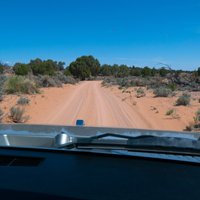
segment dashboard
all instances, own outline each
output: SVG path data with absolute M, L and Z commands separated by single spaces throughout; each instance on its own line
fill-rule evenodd
M 133 157 L 91 152 L 75 152 L 68 150 L 27 149 L 25 148 L 4 147 L 0 149 L 0 193 L 1 199 L 62 199 L 132 199 L 141 200 L 146 199 L 150 200 L 161 199 L 163 200 L 168 199 L 198 199 L 200 195 L 200 167 L 198 163 L 187 163 L 189 162 L 163 160 L 154 158 Z

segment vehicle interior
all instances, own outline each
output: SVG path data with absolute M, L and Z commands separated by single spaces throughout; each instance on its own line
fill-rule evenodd
M 199 154 L 190 148 L 185 149 L 185 153 L 179 152 L 172 147 L 167 149 L 163 148 L 158 150 L 159 142 L 154 146 L 148 147 L 149 151 L 148 153 L 147 148 L 148 141 L 145 141 L 143 146 L 137 146 L 138 142 L 133 148 L 123 149 L 124 140 L 117 139 L 119 145 L 108 149 L 104 144 L 103 148 L 99 145 L 99 141 L 95 141 L 92 146 L 84 145 L 84 138 L 89 143 L 88 139 L 92 136 L 103 139 L 102 134 L 108 139 L 110 144 L 114 139 L 114 132 L 125 138 L 123 132 L 128 138 L 132 134 L 138 136 L 140 133 L 148 135 L 145 139 L 149 139 L 149 135 L 155 135 L 156 131 L 149 131 L 133 129 L 117 129 L 101 128 L 99 129 L 87 127 L 36 126 L 22 125 L 2 125 L 0 133 L 1 150 L 0 153 L 0 173 L 1 179 L 0 186 L 1 198 L 10 199 L 16 198 L 19 199 L 102 199 L 162 199 L 191 199 L 198 198 L 199 194 L 198 186 L 200 182 L 200 175 L 199 170 L 200 158 Z M 60 137 L 60 134 L 64 134 L 64 130 L 72 136 L 80 137 L 80 147 L 75 148 L 68 144 L 72 142 L 69 138 Z M 162 132 L 168 137 L 177 133 L 175 132 Z M 186 139 L 189 136 L 185 133 Z M 198 138 L 195 134 L 193 138 Z M 193 140 L 190 135 L 189 140 Z M 112 133 L 105 135 L 107 132 Z M 87 136 L 83 135 L 87 132 Z

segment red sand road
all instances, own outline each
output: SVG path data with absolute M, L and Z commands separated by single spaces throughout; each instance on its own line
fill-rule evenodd
M 49 99 L 43 98 L 34 106 L 31 106 L 29 110 L 31 118 L 27 123 L 61 124 L 70 125 L 74 125 L 77 119 L 84 119 L 87 126 L 102 126 L 123 127 L 148 128 L 152 128 L 150 124 L 146 119 L 134 110 L 134 107 L 124 102 L 119 98 L 114 95 L 111 91 L 106 88 L 103 88 L 100 81 L 86 81 L 81 83 L 74 86 L 69 86 L 62 89 L 55 88 L 57 89 L 54 92 L 52 87 L 48 90 L 45 90 L 44 94 Z M 51 96 L 47 93 L 51 91 Z
M 27 96 L 31 100 L 30 105 L 25 106 L 26 114 L 30 116 L 30 119 L 25 123 L 36 124 L 46 124 L 69 125 L 75 125 L 76 119 L 84 119 L 87 126 L 96 126 L 119 127 L 152 129 L 169 130 L 175 130 L 182 131 L 192 121 L 196 111 L 199 109 L 199 104 L 198 99 L 200 98 L 200 94 L 196 93 L 189 106 L 175 106 L 174 103 L 180 94 L 173 97 L 159 98 L 154 98 L 152 91 L 146 91 L 146 96 L 141 98 L 136 98 L 135 88 L 130 88 L 124 92 L 115 86 L 107 88 L 101 86 L 101 81 L 84 81 L 74 85 L 65 85 L 61 88 L 43 88 L 41 94 Z M 16 104 L 18 98 L 16 95 L 6 96 L 5 101 L 1 102 L 1 107 L 5 108 L 5 112 L 8 112 L 10 107 Z M 172 108 L 175 109 L 179 117 L 166 116 L 166 111 Z

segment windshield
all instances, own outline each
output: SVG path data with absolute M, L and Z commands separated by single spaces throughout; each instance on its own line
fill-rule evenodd
M 7 0 L 0 3 L 1 10 L 0 19 L 2 29 L 0 33 L 0 124 L 0 132 L 3 139 L 2 145 L 10 144 L 22 146 L 34 146 L 33 143 L 23 143 L 24 137 L 13 137 L 22 134 L 40 137 L 36 146 L 56 146 L 55 139 L 64 129 L 74 136 L 88 136 L 108 133 L 117 134 L 136 136 L 140 135 L 151 136 L 147 140 L 141 139 L 137 140 L 137 144 L 158 144 L 155 138 L 159 137 L 159 146 L 165 146 L 174 143 L 169 138 L 183 138 L 175 146 L 198 149 L 198 133 L 200 129 L 200 65 L 197 53 L 200 41 L 199 32 L 199 26 L 200 14 L 198 1 L 191 0 L 177 1 L 139 0 L 100 1 L 84 0 L 66 1 L 62 0 L 52 1 L 43 0 L 17 1 Z M 35 131 L 40 124 L 47 126 L 36 132 L 42 133 L 38 136 Z M 170 133 L 166 142 L 160 143 L 164 138 L 159 136 Z M 122 138 L 113 137 L 115 142 L 123 140 Z M 105 131 L 104 127 L 112 127 Z M 25 124 L 20 127 L 16 124 Z M 32 142 L 34 137 L 29 137 Z M 86 127 L 93 127 L 91 130 Z M 75 126 L 73 130 L 69 128 Z

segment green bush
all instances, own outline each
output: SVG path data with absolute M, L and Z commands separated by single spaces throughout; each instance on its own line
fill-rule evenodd
M 4 70 L 3 64 L 2 66 L 0 63 L 0 74 L 3 74 Z
M 4 87 L 5 92 L 9 94 L 19 93 L 26 94 L 34 94 L 39 92 L 34 82 L 22 76 L 11 76 L 13 77 L 7 78 L 9 79 L 5 82 Z
M 10 110 L 10 116 L 11 120 L 15 123 L 22 123 L 26 122 L 29 118 L 28 116 L 25 116 L 25 110 L 23 108 L 17 107 L 12 107 Z
M 0 124 L 2 121 L 4 113 L 2 109 L 0 109 Z
M 150 68 L 146 66 L 147 67 L 144 67 L 141 71 L 141 73 L 143 77 L 150 76 L 151 76 L 151 69 Z
M 121 78 L 123 79 L 118 79 L 117 81 L 121 89 L 122 88 L 124 87 L 127 88 L 129 87 L 129 83 L 127 78 Z
M 175 111 L 174 109 L 169 109 L 166 113 L 167 117 L 168 116 L 172 115 Z
M 59 81 L 64 84 L 75 84 L 77 81 L 71 76 L 67 76 L 61 72 L 58 72 L 54 75 L 56 76 L 51 77 L 57 80 L 58 81 Z
M 100 70 L 100 65 L 99 61 L 92 56 L 83 56 L 78 58 L 77 57 L 76 61 L 72 62 L 69 66 L 68 68 L 71 74 L 77 78 L 81 79 L 82 80 L 86 80 L 84 79 L 91 77 L 89 76 L 94 76 L 95 78 L 98 74 Z
M 199 129 L 200 127 L 200 109 L 195 113 L 194 122 L 194 126 L 192 126 L 196 129 Z
M 6 83 L 7 78 L 8 77 L 4 75 L 0 75 L 0 91 L 3 95 L 3 89 L 5 88 L 3 88 L 5 81 Z
M 200 76 L 200 67 L 198 67 L 197 71 L 197 75 Z
M 25 105 L 29 104 L 30 101 L 31 100 L 26 97 L 20 97 L 17 102 L 18 105 Z
M 169 89 L 172 89 L 170 90 L 175 91 L 177 89 L 177 85 L 175 83 L 171 83 L 168 85 Z
M 181 106 L 180 105 L 186 106 L 190 104 L 191 96 L 189 93 L 184 93 L 177 99 L 176 104 L 177 106 Z
M 38 86 L 41 87 L 62 87 L 62 82 L 58 79 L 52 76 L 44 75 L 46 76 L 39 76 L 35 78 L 37 79 L 35 79 Z
M 4 98 L 3 93 L 4 92 L 0 91 L 0 102 L 3 101 Z
M 0 75 L 0 101 L 3 101 L 4 95 L 3 97 L 4 93 L 4 88 L 3 87 L 7 79 L 7 77 L 3 75 Z
M 172 90 L 168 88 L 162 87 L 155 89 L 154 92 L 155 96 L 158 97 L 167 97 L 172 94 Z
M 56 71 L 58 71 L 60 67 L 57 62 L 50 59 L 48 60 L 44 60 L 44 61 L 38 58 L 34 60 L 31 60 L 29 64 L 29 65 L 34 75 L 50 75 L 50 76 L 54 75 Z
M 64 70 L 64 75 L 67 76 L 72 76 L 72 75 L 68 68 Z
M 136 96 L 137 98 L 144 97 L 146 95 L 144 89 L 142 88 L 138 88 L 136 91 Z
M 159 73 L 161 77 L 165 77 L 169 71 L 163 67 L 159 69 Z
M 194 123 L 190 123 L 187 127 L 186 125 L 186 130 L 189 131 L 199 131 L 200 129 L 200 108 L 195 114 L 194 119 Z
M 27 64 L 20 63 L 16 63 L 13 68 L 14 71 L 16 75 L 20 75 L 24 76 L 31 72 L 31 69 L 29 65 Z

